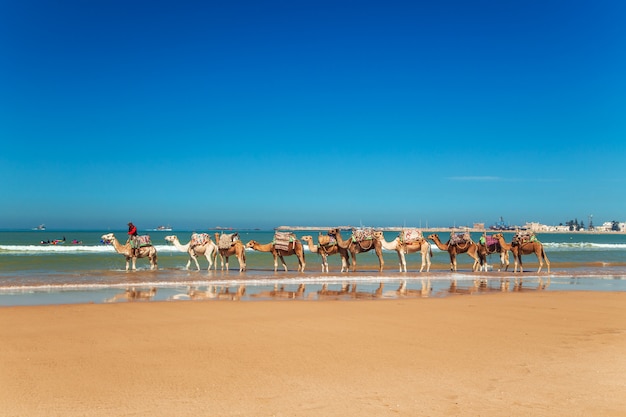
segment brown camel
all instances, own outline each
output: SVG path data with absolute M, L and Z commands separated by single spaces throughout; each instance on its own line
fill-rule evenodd
M 245 271 L 247 267 L 246 264 L 245 248 L 242 242 L 238 239 L 235 239 L 228 248 L 223 248 L 218 246 L 218 252 L 220 256 L 221 264 L 221 270 L 224 270 L 225 265 L 227 271 L 229 268 L 229 257 L 234 255 L 238 259 L 240 272 Z M 216 242 L 220 242 L 220 234 L 215 232 L 215 238 Z
M 126 270 L 129 270 L 129 263 L 132 259 L 132 270 L 136 270 L 136 262 L 137 258 L 149 258 L 151 267 L 153 270 L 157 268 L 157 250 L 153 245 L 140 247 L 137 255 L 131 248 L 130 241 L 128 241 L 123 245 L 117 240 L 113 233 L 109 233 L 101 236 L 102 241 L 112 244 L 116 252 L 125 256 L 126 262 Z
M 545 253 L 542 243 L 538 241 L 532 241 L 519 244 L 507 244 L 502 234 L 497 232 L 493 237 L 497 239 L 504 250 L 509 250 L 513 253 L 514 259 L 514 273 L 516 273 L 519 263 L 520 272 L 523 272 L 523 268 L 522 264 L 521 255 L 526 255 L 534 253 L 537 257 L 539 263 L 539 267 L 537 273 L 541 272 L 544 259 L 547 266 L 547 272 L 550 273 L 550 263 Z
M 318 245 L 314 244 L 312 236 L 308 235 L 300 237 L 301 239 L 308 244 L 311 253 L 318 253 L 322 259 L 322 272 L 329 272 L 328 262 L 327 260 L 328 256 L 338 254 L 340 255 L 342 265 L 341 272 L 348 271 L 349 265 L 349 254 L 347 249 L 339 247 L 339 245 L 330 243 L 323 244 L 318 240 Z
M 284 260 L 284 256 L 296 255 L 298 259 L 298 272 L 304 272 L 305 266 L 305 259 L 304 250 L 302 244 L 299 240 L 295 240 L 289 243 L 289 248 L 286 250 L 276 248 L 273 242 L 266 244 L 261 244 L 256 241 L 252 240 L 246 244 L 246 248 L 250 248 L 260 252 L 268 252 L 272 253 L 274 260 L 274 271 L 276 272 L 278 268 L 278 259 L 279 257 L 286 272 L 288 269 Z
M 356 242 L 351 239 L 344 241 L 338 228 L 334 228 L 327 233 L 331 236 L 334 236 L 337 242 L 340 247 L 348 250 L 352 256 L 352 272 L 356 272 L 356 254 L 367 252 L 374 249 L 379 261 L 379 272 L 383 272 L 384 262 L 382 251 L 382 243 L 376 238 L 369 240 L 360 242 Z
M 472 268 L 472 271 L 477 271 L 480 266 L 480 259 L 478 255 L 478 245 L 471 240 L 460 244 L 450 244 L 450 241 L 443 244 L 437 234 L 430 234 L 428 239 L 433 241 L 440 250 L 448 252 L 450 257 L 450 267 L 451 271 L 457 271 L 457 263 L 456 258 L 457 254 L 467 253 L 474 261 Z
M 486 269 L 487 263 L 487 255 L 498 254 L 500 258 L 500 268 L 497 270 L 501 271 L 503 267 L 505 271 L 507 271 L 510 263 L 509 261 L 508 250 L 503 248 L 499 241 L 493 236 L 491 236 L 495 239 L 485 239 L 485 243 L 479 242 L 478 247 L 478 253 L 480 260 L 480 265 Z
M 426 266 L 426 272 L 429 272 L 431 266 L 432 250 L 429 242 L 424 239 L 411 242 L 400 242 L 400 238 L 396 237 L 392 242 L 387 242 L 384 237 L 384 233 L 381 231 L 375 231 L 374 236 L 381 242 L 382 246 L 385 250 L 391 250 L 397 252 L 399 260 L 399 272 L 407 272 L 405 254 L 420 252 L 422 256 L 422 261 L 420 271 L 421 273 Z

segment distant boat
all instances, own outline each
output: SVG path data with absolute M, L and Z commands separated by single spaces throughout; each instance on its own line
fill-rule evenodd
M 44 224 L 40 224 L 40 225 L 32 229 L 33 230 L 39 230 L 43 231 L 46 230 L 46 226 Z
M 156 228 L 157 231 L 172 231 L 172 227 L 168 225 L 167 226 L 161 225 Z

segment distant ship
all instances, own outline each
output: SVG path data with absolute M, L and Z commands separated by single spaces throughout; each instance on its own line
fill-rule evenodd
M 160 231 L 172 231 L 172 227 L 168 225 L 167 226 L 161 225 L 162 226 L 158 226 L 155 230 Z
M 42 231 L 46 230 L 46 228 L 44 224 L 40 224 L 40 225 L 32 229 L 33 230 L 38 230 Z

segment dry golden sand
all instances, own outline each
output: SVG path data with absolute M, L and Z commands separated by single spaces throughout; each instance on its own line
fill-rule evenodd
M 442 298 L 353 301 L 279 301 L 245 302 L 189 301 L 19 307 L 0 308 L 0 415 L 17 416 L 487 416 L 626 416 L 626 293 L 574 292 L 538 292 L 453 296 Z

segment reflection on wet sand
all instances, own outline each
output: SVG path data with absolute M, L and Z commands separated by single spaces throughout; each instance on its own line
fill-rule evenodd
M 156 295 L 157 289 L 153 287 L 146 291 L 137 290 L 136 288 L 132 287 L 133 288 L 128 288 L 122 293 L 118 294 L 104 301 L 108 303 L 124 300 L 127 301 L 134 301 L 143 300 L 147 301 L 152 299 Z
M 281 298 L 293 299 L 298 298 L 303 298 L 305 290 L 305 285 L 301 283 L 295 291 L 291 291 L 285 290 L 285 286 L 283 285 L 279 287 L 275 285 L 274 289 L 269 291 L 262 291 L 255 293 L 251 294 L 251 297 L 258 297 Z

